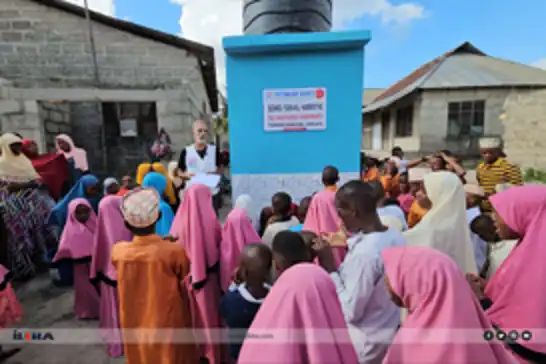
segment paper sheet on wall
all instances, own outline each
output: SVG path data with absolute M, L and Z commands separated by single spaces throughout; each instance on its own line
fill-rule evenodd
M 217 188 L 220 182 L 221 177 L 217 174 L 197 174 L 188 181 L 187 186 L 189 186 L 193 184 L 199 184 L 204 185 L 208 187 L 213 190 Z

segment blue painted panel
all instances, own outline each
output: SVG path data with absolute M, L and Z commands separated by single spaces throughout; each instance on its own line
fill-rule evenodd
M 258 35 L 236 36 L 227 37 L 223 39 L 223 47 L 228 54 L 272 53 L 279 52 L 313 50 L 311 51 L 359 48 L 363 47 L 370 39 L 370 31 L 346 31 L 344 32 L 297 33 L 284 34 Z
M 227 62 L 227 75 L 230 130 L 231 164 L 233 174 L 258 174 L 319 173 L 327 165 L 334 165 L 342 172 L 358 172 L 360 168 L 362 91 L 363 87 L 363 64 L 364 48 L 360 45 L 351 48 L 316 51 L 228 54 Z M 326 131 L 264 132 L 263 89 L 309 88 L 327 88 L 327 120 Z M 252 36 L 253 39 L 279 36 L 274 36 Z

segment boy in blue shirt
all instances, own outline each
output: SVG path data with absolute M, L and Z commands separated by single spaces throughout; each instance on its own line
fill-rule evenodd
M 270 249 L 265 244 L 258 243 L 245 245 L 241 253 L 239 266 L 236 271 L 233 283 L 223 297 L 220 304 L 220 313 L 229 330 L 229 346 L 230 356 L 235 360 L 237 360 L 247 331 L 267 294 L 271 288 L 269 284 L 270 280 L 270 275 L 273 257 Z

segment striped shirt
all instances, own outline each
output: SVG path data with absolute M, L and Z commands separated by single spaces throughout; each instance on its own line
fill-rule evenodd
M 491 195 L 495 193 L 495 187 L 499 184 L 508 183 L 514 185 L 523 185 L 521 170 L 502 158 L 498 158 L 493 164 L 486 164 L 485 162 L 481 162 L 477 168 L 476 175 L 479 185 L 483 188 L 486 194 Z M 482 204 L 482 209 L 487 212 L 493 211 L 490 202 L 486 200 Z

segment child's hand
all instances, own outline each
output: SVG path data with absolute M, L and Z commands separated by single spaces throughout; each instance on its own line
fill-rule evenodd
M 322 239 L 326 240 L 330 245 L 332 247 L 341 247 L 346 248 L 347 246 L 347 235 L 342 231 L 340 231 L 336 233 L 329 233 L 322 236 Z
M 484 294 L 485 280 L 482 278 L 474 274 L 468 273 L 467 272 L 466 277 L 466 278 L 473 291 L 476 295 L 478 299 L 482 299 L 484 298 Z
M 317 237 L 317 238 L 313 240 L 313 245 L 312 247 L 318 259 L 320 264 L 324 269 L 330 273 L 336 271 L 336 265 L 333 256 L 330 243 L 321 237 Z

